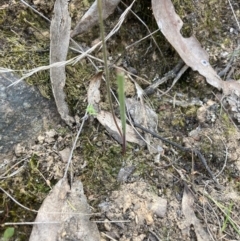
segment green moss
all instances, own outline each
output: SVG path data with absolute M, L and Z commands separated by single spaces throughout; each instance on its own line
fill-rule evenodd
M 185 112 L 185 114 L 187 117 L 196 116 L 196 115 L 198 108 L 197 106 L 190 106 L 190 108 L 189 106 Z
M 37 67 L 49 65 L 49 50 L 50 46 L 49 33 L 49 24 L 35 13 L 28 9 L 17 8 L 14 13 L 9 14 L 7 9 L 1 11 L 0 18 L 0 22 L 3 22 L 3 31 L 0 32 L 0 38 L 3 41 L 0 53 L 2 67 L 8 68 L 16 70 L 20 70 L 20 73 L 25 73 L 22 71 L 33 69 Z M 85 83 L 88 79 L 95 71 L 90 64 L 84 64 L 78 63 L 73 66 L 67 66 L 66 71 L 67 78 L 65 91 L 66 93 L 66 100 L 71 109 L 74 114 L 80 110 L 85 109 L 86 105 L 82 106 L 83 101 L 86 97 L 86 92 Z M 49 70 L 45 71 L 41 71 L 26 79 L 28 84 L 37 86 L 41 94 L 48 99 L 53 98 L 51 87 Z M 68 56 L 69 59 L 77 55 L 71 52 Z M 9 28 L 4 28 L 4 26 L 9 26 Z M 19 26 L 17 30 L 15 26 Z M 14 29 L 14 31 L 10 31 L 10 29 Z
M 184 118 L 174 118 L 171 122 L 171 123 L 173 127 L 178 127 L 176 126 L 184 127 L 185 125 Z
M 222 21 L 225 14 L 226 8 L 224 1 L 215 1 L 217 0 L 195 2 L 187 0 L 172 0 L 176 11 L 184 23 L 183 27 L 181 31 L 184 37 L 190 37 L 191 33 L 197 36 L 198 40 L 201 42 L 205 42 L 207 37 L 211 41 L 220 41 L 219 35 L 223 32 L 222 25 Z
M 100 196 L 105 194 L 111 190 L 113 190 L 118 184 L 116 181 L 117 174 L 120 169 L 122 164 L 121 153 L 121 146 L 117 145 L 113 145 L 109 146 L 105 144 L 100 148 L 94 144 L 90 144 L 86 137 L 82 137 L 82 141 L 83 145 L 82 154 L 87 163 L 87 167 L 83 173 L 82 178 L 84 185 L 89 192 L 94 193 L 98 193 Z
M 230 137 L 236 133 L 236 127 L 235 127 L 230 119 L 229 114 L 228 114 L 224 112 L 222 112 L 221 115 L 221 119 L 223 123 L 224 129 L 224 133 L 227 138 Z
M 10 178 L 0 182 L 0 186 L 17 200 L 18 202 L 31 209 L 38 210 L 43 200 L 47 195 L 49 193 L 50 189 L 43 178 L 38 168 L 38 157 L 35 155 L 30 158 L 28 165 L 24 165 L 24 171 Z M 3 212 L 2 215 L 4 222 L 19 222 L 34 221 L 36 213 L 29 211 L 27 211 L 18 205 L 6 195 L 0 195 L 0 204 Z M 17 237 L 19 241 L 27 240 L 31 230 L 31 227 L 25 226 L 26 227 L 17 227 L 15 231 L 14 237 Z M 25 230 L 25 232 L 22 231 Z

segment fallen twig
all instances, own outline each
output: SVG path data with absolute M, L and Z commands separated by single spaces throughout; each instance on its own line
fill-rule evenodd
M 178 74 L 178 72 L 184 67 L 184 63 L 181 59 L 178 64 L 174 67 L 174 69 L 165 74 L 165 76 L 164 77 L 160 79 L 161 78 L 156 78 L 156 80 L 144 90 L 144 91 L 146 95 L 150 95 L 154 93 L 155 89 L 160 85 L 164 83 L 170 79 L 178 77 L 178 79 L 174 81 L 175 82 L 180 78 Z M 174 86 L 175 83 L 173 83 Z
M 37 213 L 39 211 L 32 209 L 31 209 L 25 206 L 20 203 L 6 191 L 2 188 L 0 186 L 0 190 L 6 194 L 11 200 L 12 198 L 13 203 L 14 202 L 19 206 L 26 210 Z
M 216 183 L 219 185 L 219 184 L 212 172 L 208 166 L 206 160 L 199 150 L 192 148 L 190 148 L 184 147 L 163 137 L 162 137 L 155 133 L 149 130 L 138 124 L 134 123 L 134 126 L 139 128 L 144 131 L 149 133 L 155 137 L 175 147 L 176 147 L 182 151 L 188 152 L 195 153 L 198 157 L 211 177 L 214 181 Z

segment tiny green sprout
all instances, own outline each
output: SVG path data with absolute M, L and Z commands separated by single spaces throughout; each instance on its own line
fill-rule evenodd
M 94 116 L 98 115 L 97 114 L 97 113 L 92 104 L 89 104 L 87 107 L 87 111 L 86 109 L 87 113 L 88 114 Z
M 14 234 L 14 228 L 12 227 L 7 228 L 4 232 L 3 237 L 3 239 L 4 241 L 8 241 Z
M 126 123 L 125 106 L 125 101 L 124 88 L 124 84 L 125 80 L 124 77 L 124 73 L 120 71 L 117 71 L 117 76 L 118 94 L 120 106 L 120 112 L 122 127 L 122 136 L 123 142 L 122 151 L 123 155 L 125 154 L 126 150 Z

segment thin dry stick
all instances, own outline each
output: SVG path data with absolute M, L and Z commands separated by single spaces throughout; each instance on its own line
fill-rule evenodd
M 50 19 L 49 19 L 46 17 L 41 13 L 35 9 L 23 0 L 19 0 L 28 7 L 30 8 L 40 16 L 46 20 L 50 23 L 51 23 Z M 82 50 L 81 46 L 75 41 L 71 38 L 70 39 L 73 43 L 76 47 L 77 46 L 80 50 Z M 98 68 L 97 67 L 91 59 L 86 56 L 97 71 L 98 71 Z
M 101 234 L 113 241 L 117 241 L 117 240 L 106 234 L 102 232 L 101 233 Z
M 98 220 L 100 221 L 93 221 L 91 222 L 98 223 L 128 223 L 132 221 L 128 220 L 102 220 L 104 221 Z
M 221 230 L 221 226 L 219 218 L 217 214 L 212 206 L 209 202 L 208 200 L 207 203 L 211 209 L 216 218 L 218 224 L 219 230 Z M 208 218 L 209 216 L 207 213 L 206 215 L 206 210 L 203 205 L 204 217 L 206 225 L 207 224 L 208 224 L 207 220 L 207 216 Z M 208 182 L 207 182 L 204 187 L 204 192 L 205 192 L 208 185 L 209 185 Z M 208 212 L 212 213 L 211 212 L 210 209 Z M 207 228 L 210 229 L 208 225 L 207 226 Z
M 135 127 L 137 127 L 144 131 L 149 133 L 155 137 L 171 145 L 176 147 L 181 150 L 187 152 L 194 152 L 198 157 L 211 177 L 215 182 L 218 186 L 219 184 L 212 172 L 207 164 L 206 160 L 199 150 L 190 148 L 184 147 L 178 144 L 160 136 L 157 134 L 151 131 L 136 123 L 134 123 Z
M 38 213 L 39 212 L 33 209 L 28 208 L 23 205 L 20 203 L 15 199 L 6 191 L 2 188 L 0 186 L 0 190 L 5 193 L 8 197 L 12 199 L 16 204 L 25 209 L 32 212 Z
M 123 137 L 123 135 L 121 130 L 120 129 L 118 124 L 117 123 L 116 118 L 114 112 L 112 101 L 111 93 L 110 89 L 110 84 L 109 71 L 107 61 L 107 53 L 105 39 L 104 32 L 104 28 L 102 10 L 103 10 L 102 5 L 102 0 L 97 0 L 99 17 L 100 29 L 101 38 L 102 40 L 103 56 L 105 68 L 106 82 L 108 99 L 109 101 L 110 108 L 114 122 L 121 137 L 122 139 Z
M 38 14 L 47 21 L 50 22 L 50 20 L 38 11 L 34 8 L 28 4 L 28 3 L 23 0 L 19 0 L 28 7 L 32 9 L 34 12 Z
M 154 33 L 160 30 L 160 29 L 157 30 L 152 33 L 151 32 L 146 23 L 136 14 L 130 9 L 130 12 L 144 25 L 147 30 L 149 34 L 148 36 L 152 36 L 151 37 L 155 45 L 159 51 L 161 55 L 162 56 L 165 63 L 166 63 L 166 61 L 162 52 L 158 44 L 157 43 L 157 42 L 153 36 Z M 124 2 L 120 1 L 124 4 L 123 5 L 127 6 Z M 130 47 L 129 46 L 127 47 L 126 48 L 126 49 Z
M 63 178 L 66 178 L 67 177 L 67 173 L 72 159 L 73 153 L 73 152 L 75 149 L 77 142 L 77 141 L 82 130 L 84 124 L 88 117 L 87 110 L 86 112 L 83 118 L 82 117 L 82 122 L 80 127 L 77 133 L 74 143 L 69 156 L 67 165 L 65 171 Z
M 160 97 L 166 94 L 173 88 L 176 83 L 184 73 L 189 67 L 188 65 L 184 65 L 181 69 L 177 74 L 173 81 L 173 82 L 170 88 L 159 96 Z
M 52 221 L 54 222 L 7 222 L 3 224 L 4 226 L 9 225 L 27 225 L 44 224 L 54 224 L 63 223 L 61 222 L 56 222 Z M 71 214 L 85 216 L 92 216 L 97 214 L 101 214 L 99 213 L 90 214 L 88 213 L 70 212 L 69 211 L 67 212 L 42 212 L 41 210 L 41 213 L 54 214 L 66 214 L 70 215 Z M 117 220 L 112 222 L 115 222 L 113 223 L 120 222 L 128 222 L 130 221 L 125 221 Z M 94 222 L 98 222 L 96 221 L 91 221 Z
M 14 225 L 31 225 L 46 224 L 59 224 L 62 222 L 8 222 L 3 224 L 4 226 L 8 226 L 11 225 L 9 226 Z
M 49 180 L 48 182 L 47 180 L 44 176 L 40 171 L 40 169 L 39 171 L 36 167 L 35 170 L 38 171 L 40 175 L 44 180 L 50 189 L 52 190 L 52 188 Z
M 218 98 L 214 92 L 212 92 L 212 93 L 219 102 L 220 102 L 221 106 L 220 115 L 222 112 L 222 108 L 224 110 L 227 115 L 228 113 L 228 116 L 231 122 L 236 129 L 236 130 L 240 130 L 239 129 L 236 124 L 235 124 L 233 120 L 229 114 L 226 108 L 224 107 L 223 102 L 223 100 L 227 97 L 225 96 L 224 96 L 220 99 Z
M 20 167 L 15 171 L 10 174 L 9 174 L 6 176 L 1 176 L 0 179 L 5 179 L 15 176 L 15 175 L 20 173 L 24 168 L 24 165 Z
M 25 158 L 19 161 L 12 166 L 5 172 L 0 176 L 0 179 L 6 179 L 10 177 L 12 177 L 17 174 L 23 169 L 24 165 L 19 168 L 19 169 L 15 171 L 10 174 L 8 174 L 12 169 L 16 169 L 14 168 L 22 162 L 26 160 L 27 160 L 28 157 Z
M 229 4 L 231 8 L 231 10 L 233 14 L 237 24 L 239 28 L 240 31 L 240 25 L 235 13 L 232 5 L 230 0 L 228 0 Z
M 155 238 L 159 241 L 161 241 L 160 237 L 154 232 L 150 230 L 149 231 L 150 233 L 155 236 Z
M 154 34 L 160 31 L 158 28 L 157 30 L 156 30 L 152 32 L 148 35 L 133 43 L 127 46 L 126 49 L 128 49 L 134 46 L 139 43 L 148 38 Z
M 145 107 L 144 99 L 143 96 L 144 98 L 144 92 L 141 88 L 136 82 L 135 85 L 135 86 L 137 90 L 137 93 L 139 100 L 140 98 L 141 110 L 143 118 L 143 121 L 144 127 L 148 128 L 146 127 L 148 127 L 147 120 L 146 105 Z M 150 139 L 149 134 L 145 134 L 145 138 L 150 142 Z M 148 150 L 150 151 L 150 146 L 152 145 L 148 146 Z M 155 148 L 154 148 L 155 150 L 157 149 Z
M 226 166 L 228 157 L 228 149 L 224 141 L 222 140 L 223 143 L 225 147 L 225 159 L 224 164 L 222 168 L 219 172 L 219 174 L 218 172 L 215 176 L 216 179 L 220 174 L 221 176 L 221 174 L 224 170 Z
M 126 111 L 127 113 L 126 117 L 130 124 L 134 130 L 146 144 L 150 146 L 155 150 L 158 151 L 153 145 L 150 145 L 152 144 L 148 142 L 138 130 L 134 125 L 133 120 L 132 122 L 131 116 L 129 112 L 129 109 L 127 108 L 126 107 L 127 111 Z
M 155 90 L 158 86 L 162 84 L 168 80 L 174 78 L 179 78 L 180 74 L 177 73 L 183 68 L 184 64 L 184 63 L 181 59 L 178 64 L 170 71 L 164 75 L 165 76 L 160 79 L 161 78 L 155 78 L 151 84 L 144 90 L 145 94 L 148 95 L 153 94 Z M 161 94 L 165 94 L 166 95 L 168 93 L 161 91 Z M 175 80 L 174 80 L 173 83 L 177 81 Z

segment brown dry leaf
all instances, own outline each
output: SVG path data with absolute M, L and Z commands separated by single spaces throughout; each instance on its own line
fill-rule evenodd
M 39 211 L 36 219 L 35 222 L 44 222 L 47 224 L 38 224 L 33 226 L 33 229 L 29 240 L 31 241 L 46 240 L 56 240 L 58 230 L 60 229 L 61 225 L 61 223 L 49 224 L 52 222 L 61 222 L 61 209 L 65 201 L 66 194 L 70 191 L 70 188 L 68 184 L 66 179 L 61 179 L 55 186 L 52 191 L 47 197 L 44 201 Z
M 158 119 L 156 112 L 152 109 L 146 104 L 145 104 L 143 100 L 139 101 L 136 100 L 132 98 L 127 98 L 126 100 L 126 104 L 128 111 L 131 116 L 131 117 L 135 123 L 140 125 L 148 129 L 153 132 L 157 133 Z M 144 135 L 145 141 L 146 139 L 148 149 L 151 154 L 155 154 L 160 152 L 163 150 L 161 146 L 162 146 L 162 142 L 158 139 L 147 133 L 145 133 Z
M 37 241 L 41 240 L 48 241 L 63 241 L 67 240 L 96 241 L 100 240 L 100 238 L 96 224 L 89 221 L 90 214 L 90 210 L 88 205 L 87 200 L 84 194 L 82 183 L 79 181 L 77 181 L 73 184 L 71 189 L 66 179 L 61 179 L 55 186 L 51 192 L 44 201 L 39 211 L 35 222 L 39 222 L 39 224 L 34 225 L 29 241 Z
M 158 121 L 158 117 L 155 111 L 149 107 L 149 106 L 138 101 L 133 98 L 127 98 L 126 101 L 126 105 L 129 112 L 135 123 L 143 126 L 153 132 L 155 132 L 157 131 Z
M 99 22 L 98 13 L 97 0 L 95 0 L 95 1 L 90 8 L 84 15 L 80 21 L 78 23 L 74 29 L 71 34 L 71 37 L 74 37 L 87 31 Z M 112 14 L 114 10 L 117 6 L 119 4 L 120 0 L 102 0 L 102 2 L 103 10 L 102 8 L 103 14 L 103 19 L 105 19 L 110 15 Z
M 233 90 L 237 89 L 240 94 L 240 84 L 234 81 L 222 81 L 215 71 L 209 63 L 209 57 L 207 53 L 201 46 L 197 39 L 193 36 L 185 38 L 181 35 L 180 31 L 183 25 L 181 18 L 176 13 L 173 5 L 171 0 L 152 0 L 152 7 L 154 16 L 160 29 L 163 34 L 171 44 L 176 50 L 185 63 L 189 66 L 195 71 L 197 70 L 200 74 L 204 76 L 209 84 L 219 89 L 222 89 L 225 95 L 231 94 Z
M 68 0 L 56 0 L 54 7 L 54 16 L 51 22 L 50 31 L 51 36 L 50 43 L 50 65 L 57 62 L 61 62 L 66 60 L 68 49 L 70 37 L 71 19 L 69 15 L 68 8 Z M 53 93 L 57 107 L 59 113 L 61 117 L 70 127 L 74 120 L 69 114 L 68 104 L 65 101 L 65 96 L 64 89 L 66 77 L 65 72 L 65 65 L 58 67 L 52 67 L 50 70 L 50 75 Z
M 98 121 L 106 128 L 110 135 L 120 143 L 122 144 L 122 138 L 119 134 L 118 130 L 113 119 L 113 117 L 111 113 L 107 112 L 102 110 L 102 111 L 99 112 L 97 116 Z M 144 146 L 145 144 L 145 143 L 141 138 L 134 130 L 131 125 L 126 124 L 126 141 L 138 144 L 141 146 Z M 117 118 L 116 119 L 117 123 L 120 129 L 122 128 L 121 122 L 122 121 Z
M 119 134 L 118 130 L 114 122 L 113 117 L 111 113 L 105 111 L 101 111 L 99 107 L 100 99 L 100 93 L 99 89 L 101 84 L 102 72 L 100 72 L 91 78 L 88 90 L 88 95 L 87 93 L 88 99 L 88 104 L 93 106 L 95 111 L 97 112 L 97 113 L 96 117 L 101 124 L 105 127 L 112 137 L 118 141 L 120 143 L 122 143 L 122 138 Z M 130 125 L 126 125 L 126 141 L 136 143 L 142 146 L 145 145 L 141 138 L 138 135 Z M 117 117 L 116 119 L 117 123 L 121 130 L 121 122 Z
M 194 226 L 194 230 L 198 241 L 206 241 L 211 240 L 210 236 L 209 235 L 204 229 L 200 221 L 195 215 L 193 207 L 194 201 L 192 194 L 190 193 L 188 188 L 187 185 L 185 185 L 184 192 L 182 200 L 182 211 L 185 217 L 186 218 L 184 222 L 181 226 L 182 232 L 185 237 L 189 237 L 190 235 L 190 226 L 192 225 Z

